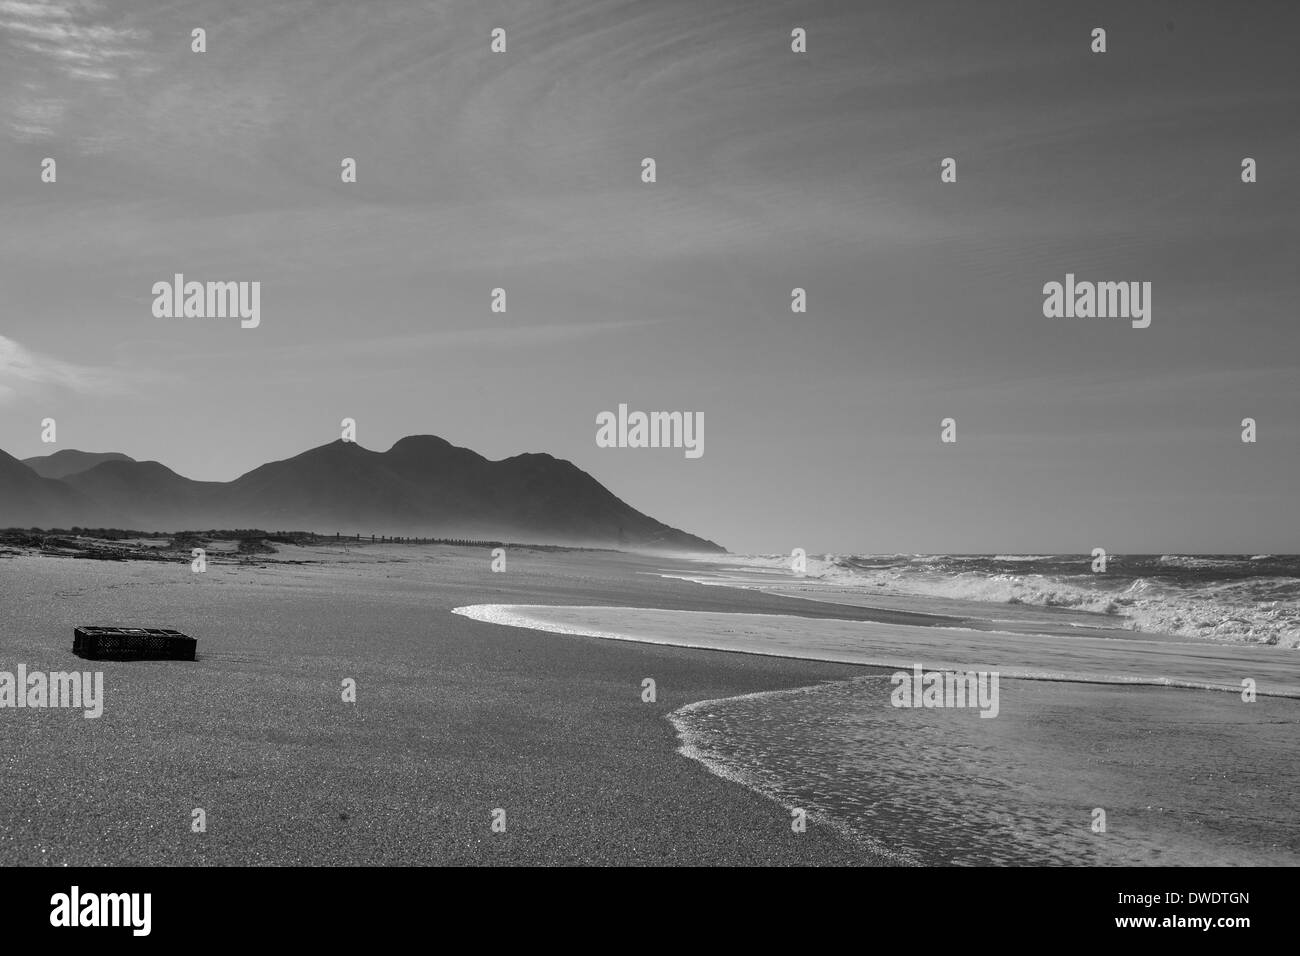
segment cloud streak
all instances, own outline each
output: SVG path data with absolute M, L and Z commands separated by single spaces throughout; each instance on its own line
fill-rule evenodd
M 0 335 L 0 403 L 6 403 L 27 395 L 38 393 L 47 388 L 63 389 L 82 394 L 120 393 L 128 390 L 126 374 L 116 369 L 79 365 L 31 351 L 9 338 Z
M 134 74 L 145 70 L 143 43 L 150 38 L 147 30 L 101 22 L 104 6 L 92 2 L 70 3 L 45 0 L 0 0 L 0 38 L 4 39 L 6 68 L 0 72 L 15 91 L 7 98 L 9 132 L 21 142 L 56 137 L 69 106 L 87 86 L 97 89 L 116 83 L 128 66 Z M 19 83 L 12 78 L 18 71 L 26 78 Z

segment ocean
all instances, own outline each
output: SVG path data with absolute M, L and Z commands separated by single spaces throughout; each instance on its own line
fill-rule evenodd
M 1048 555 L 946 556 L 870 555 L 809 557 L 806 575 L 795 577 L 785 556 L 734 556 L 659 570 L 667 578 L 836 603 L 879 619 L 861 620 L 607 607 L 487 606 L 457 610 L 481 620 L 568 634 L 864 664 L 862 677 L 794 689 L 689 703 L 672 714 L 683 754 L 821 824 L 841 831 L 898 864 L 1185 865 L 1300 865 L 1300 658 L 1296 658 L 1300 559 L 1293 556 L 1112 556 L 1104 573 L 1091 572 L 1091 556 Z M 996 719 L 981 718 L 977 709 L 891 707 L 891 669 L 933 668 L 1001 671 L 1001 705 Z M 924 624 L 899 623 L 888 615 L 897 612 L 936 615 Z M 1246 679 L 1258 686 L 1257 698 L 1243 692 Z
M 1106 616 L 1110 625 L 1138 631 L 1220 641 L 1300 647 L 1300 555 L 1108 555 L 1104 572 L 1092 572 L 1092 555 L 827 555 L 809 558 L 805 581 L 832 587 L 950 599 L 994 606 L 1022 606 L 1078 610 Z M 789 556 L 729 556 L 727 563 L 750 571 L 790 569 Z
M 1222 592 L 1285 576 L 1286 559 L 1148 559 L 1142 567 L 1113 559 L 1109 585 L 1076 572 L 1091 559 L 870 556 L 809 560 L 810 575 L 798 579 L 776 558 L 729 556 L 706 563 L 592 553 L 513 554 L 509 574 L 492 574 L 487 551 L 442 548 L 362 548 L 352 554 L 294 547 L 260 565 L 214 564 L 206 575 L 192 575 L 188 563 L 102 562 L 31 556 L 0 560 L 0 665 L 53 670 L 81 664 L 70 652 L 71 626 L 86 622 L 174 625 L 201 640 L 194 665 L 104 663 L 107 703 L 101 720 L 52 711 L 0 721 L 8 767 L 0 786 L 0 859 L 30 862 L 203 861 L 377 860 L 377 845 L 404 859 L 433 859 L 472 845 L 475 807 L 527 803 L 546 832 L 568 826 L 564 794 L 589 785 L 594 795 L 629 785 L 661 739 L 671 761 L 672 734 L 661 721 L 632 717 L 662 707 L 684 756 L 769 798 L 778 829 L 795 809 L 896 863 L 1300 864 L 1300 658 L 1284 640 L 1139 632 L 1127 611 L 1073 599 L 1068 588 L 1121 594 L 1141 578 L 1193 603 L 1197 578 Z M 721 650 L 857 664 L 846 679 L 768 684 L 786 689 L 749 694 L 732 683 L 697 682 L 682 652 L 611 654 L 584 637 L 541 638 L 513 628 L 701 649 L 700 674 L 727 666 L 744 674 L 757 658 L 711 653 Z M 974 709 L 892 707 L 892 672 L 913 666 L 1000 671 L 999 715 L 986 720 Z M 982 600 L 908 592 L 957 580 L 1028 589 L 1039 577 L 1061 600 Z M 223 807 L 240 820 L 197 845 L 173 822 L 194 806 Z M 455 807 L 443 824 L 468 828 L 450 843 L 420 820 L 430 798 Z M 591 853 L 600 853 L 636 828 L 611 817 L 608 831 L 593 823 Z M 358 679 L 359 709 L 337 707 L 340 676 Z M 662 811 L 662 794 L 652 788 L 627 805 Z M 63 813 L 65 804 L 102 806 L 108 817 Z M 283 824 L 306 812 L 312 844 Z M 659 704 L 642 701 L 641 680 L 658 679 Z M 590 797 L 593 821 L 619 813 Z M 562 781 L 545 801 L 534 790 L 555 775 Z M 813 599 L 777 603 L 747 590 Z M 627 727 L 657 727 L 648 738 L 629 737 Z M 496 791 L 515 778 L 524 782 L 508 798 Z M 1266 609 L 1244 605 L 1237 613 L 1263 618 Z M 673 777 L 672 766 L 655 767 L 654 781 Z M 1248 702 L 1241 686 L 1249 678 L 1259 693 Z
M 1005 680 L 997 719 L 982 720 L 974 710 L 887 707 L 889 676 L 875 673 L 855 680 L 689 705 L 672 716 L 686 755 L 790 808 L 803 808 L 815 822 L 847 831 L 873 850 L 903 865 L 1300 865 L 1300 774 L 1294 745 L 1300 701 L 1267 697 L 1247 706 L 1231 695 L 1194 690 Z

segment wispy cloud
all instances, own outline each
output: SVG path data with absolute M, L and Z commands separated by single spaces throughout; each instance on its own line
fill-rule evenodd
M 34 2 L 23 2 L 23 0 L 0 0 L 0 14 L 32 19 L 58 19 L 65 20 L 71 18 L 73 5 L 69 3 L 48 2 L 48 0 L 34 0 Z
M 28 77 L 23 82 L 12 82 L 13 93 L 6 97 L 10 132 L 23 142 L 55 136 L 68 103 L 89 84 L 96 88 L 118 81 L 127 66 L 136 74 L 145 68 L 142 43 L 148 40 L 149 32 L 133 27 L 102 22 L 110 12 L 101 4 L 84 0 L 76 3 L 53 0 L 0 0 L 0 37 L 6 41 L 5 59 Z
M 119 393 L 127 390 L 128 379 L 125 373 L 116 369 L 85 366 L 60 360 L 54 357 L 30 351 L 12 339 L 0 335 L 0 404 L 48 388 L 64 389 L 83 394 Z
M 138 58 L 143 54 L 131 44 L 147 39 L 147 32 L 138 29 L 86 22 L 85 16 L 98 10 L 98 5 L 81 4 L 77 8 L 65 3 L 43 2 L 0 2 L 0 29 L 9 35 L 11 42 L 30 51 L 48 56 L 61 63 L 108 65 L 116 60 Z

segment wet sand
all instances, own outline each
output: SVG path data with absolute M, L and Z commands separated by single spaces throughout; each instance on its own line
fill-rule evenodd
M 25 556 L 0 562 L 0 670 L 103 670 L 107 700 L 99 720 L 66 710 L 0 710 L 0 864 L 814 864 L 871 863 L 876 859 L 852 840 L 823 827 L 795 835 L 784 808 L 681 757 L 667 713 L 692 701 L 843 679 L 855 668 L 556 636 L 474 622 L 449 613 L 454 606 L 481 601 L 632 602 L 645 606 L 753 609 L 749 594 L 710 593 L 698 601 L 680 584 L 642 573 L 658 563 L 606 554 L 510 551 L 507 573 L 493 574 L 488 553 L 456 548 L 376 547 L 340 554 L 287 547 L 279 557 L 321 564 L 242 567 L 214 564 L 201 576 L 184 564 L 96 562 Z M 79 623 L 172 625 L 199 639 L 196 663 L 91 663 L 71 655 L 72 628 Z M 357 704 L 341 702 L 342 679 L 357 681 Z M 194 808 L 206 811 L 207 833 L 190 832 Z M 657 681 L 657 702 L 641 701 L 643 678 Z M 506 809 L 506 833 L 490 830 L 495 808 Z
M 873 851 L 901 863 L 987 865 L 1300 865 L 1300 764 L 1293 745 L 1300 727 L 1300 670 L 1293 650 L 1268 646 L 1215 644 L 1123 631 L 1074 630 L 1067 636 L 871 621 L 635 608 L 489 605 L 457 609 L 469 617 L 565 634 L 862 664 L 861 676 L 843 682 L 694 703 L 670 715 L 692 755 L 712 770 L 852 834 Z M 1000 690 L 986 721 L 977 706 L 951 709 L 896 705 L 890 676 L 901 670 L 910 682 L 914 664 L 929 670 L 1000 672 Z M 1253 680 L 1257 697 L 1248 701 L 1241 682 Z
M 206 575 L 191 575 L 188 563 L 108 563 L 25 556 L 0 562 L 0 669 L 103 670 L 107 687 L 104 717 L 86 721 L 78 711 L 0 710 L 0 864 L 862 864 L 910 862 L 1141 862 L 1153 829 L 1098 856 L 1087 842 L 1057 840 L 1049 824 L 1099 803 L 1116 808 L 1121 833 L 1150 787 L 1105 788 L 1153 752 L 1169 753 L 1148 774 L 1167 793 L 1214 799 L 1269 801 L 1293 779 L 1294 701 L 1277 699 L 1266 735 L 1239 724 L 1225 730 L 1184 693 L 1226 703 L 1223 692 L 1117 687 L 1042 683 L 1005 701 L 1009 719 L 967 721 L 983 738 L 929 720 L 902 734 L 855 714 L 853 753 L 839 736 L 818 736 L 826 710 L 804 706 L 821 695 L 860 698 L 855 688 L 885 679 L 877 668 L 556 634 L 471 620 L 451 611 L 472 604 L 604 605 L 699 612 L 792 615 L 837 629 L 846 618 L 942 640 L 945 631 L 969 624 L 955 607 L 935 615 L 924 599 L 876 609 L 662 578 L 680 567 L 670 559 L 583 552 L 509 551 L 507 572 L 494 575 L 487 551 L 443 547 L 287 548 L 261 566 L 211 564 Z M 71 655 L 71 630 L 77 623 L 172 625 L 200 639 L 195 663 L 88 663 Z M 735 755 L 754 748 L 753 721 L 732 720 L 764 692 L 781 692 L 764 702 L 761 766 L 774 764 L 793 789 L 762 779 L 730 780 L 683 756 L 670 714 L 708 700 L 692 729 Z M 1008 813 L 997 762 L 1008 754 L 1024 765 L 1078 761 L 1098 767 L 1069 801 L 1043 791 L 1026 797 L 1019 824 Z M 840 812 L 836 799 L 870 811 L 870 832 L 817 821 L 796 835 L 786 804 Z M 873 788 L 834 788 L 848 773 L 878 772 Z M 1263 849 L 1292 853 L 1293 836 L 1268 831 Z M 342 679 L 357 681 L 357 704 L 341 702 Z M 192 809 L 207 811 L 207 833 L 191 833 Z M 1160 720 L 1142 725 L 1152 697 L 1159 694 Z M 506 833 L 490 830 L 495 808 L 506 810 Z M 657 700 L 642 702 L 643 679 L 655 680 Z M 1103 731 L 1080 739 L 1081 718 Z M 883 710 L 891 718 L 937 713 Z M 1235 832 L 1229 826 L 1216 839 L 1226 847 Z
M 997 719 L 984 720 L 975 710 L 890 707 L 891 683 L 887 674 L 871 673 L 855 680 L 690 705 L 673 716 L 694 755 L 721 773 L 855 833 L 865 844 L 908 863 L 924 865 L 1047 865 L 1300 866 L 1300 764 L 1295 753 L 1300 701 L 1264 697 L 1249 706 L 1227 694 L 1181 689 L 1003 679 Z
M 547 632 L 853 664 L 895 670 L 912 668 L 914 664 L 949 671 L 998 671 L 1004 677 L 1084 683 L 1140 684 L 1218 690 L 1241 696 L 1248 680 L 1255 694 L 1300 699 L 1300 659 L 1292 649 L 1261 645 L 1218 644 L 1124 631 L 1098 636 L 1090 629 L 1059 635 L 949 626 L 945 623 L 903 624 L 891 621 L 813 618 L 787 614 L 689 611 L 602 606 L 580 607 L 549 605 L 475 605 L 457 609 L 456 613 L 505 625 L 531 627 Z

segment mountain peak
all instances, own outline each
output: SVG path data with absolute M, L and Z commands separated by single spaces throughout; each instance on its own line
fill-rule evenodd
M 393 444 L 389 451 L 408 448 L 450 448 L 455 447 L 448 440 L 432 435 L 412 435 L 401 438 Z
M 72 449 L 63 449 L 46 456 L 36 456 L 22 460 L 24 464 L 44 478 L 61 479 L 87 471 L 107 461 L 134 461 L 129 456 L 117 452 L 95 453 Z
M 138 462 L 121 455 L 108 460 L 78 452 L 66 456 L 87 467 L 60 480 L 42 478 L 31 468 L 0 454 L 0 526 L 91 526 L 164 529 L 258 527 L 369 535 L 376 534 L 678 550 L 721 551 L 716 544 L 665 525 L 631 507 L 573 463 L 545 453 L 527 453 L 495 462 L 431 434 L 404 437 L 382 454 L 340 439 L 261 466 L 230 482 L 193 482 L 157 462 Z

